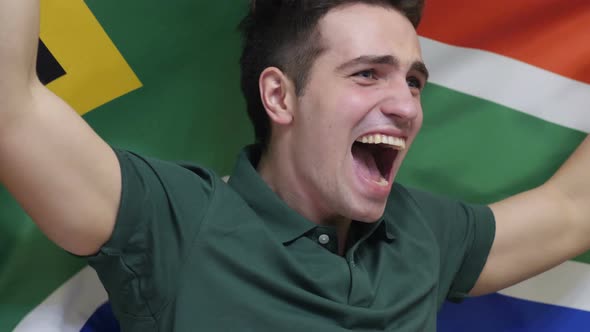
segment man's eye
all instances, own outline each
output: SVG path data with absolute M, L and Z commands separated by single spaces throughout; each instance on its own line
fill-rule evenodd
M 418 78 L 414 77 L 408 77 L 407 80 L 408 86 L 411 88 L 422 89 L 423 85 L 421 81 Z
M 376 75 L 375 71 L 371 69 L 372 70 L 365 70 L 355 73 L 353 76 L 359 77 L 367 79 L 376 79 Z

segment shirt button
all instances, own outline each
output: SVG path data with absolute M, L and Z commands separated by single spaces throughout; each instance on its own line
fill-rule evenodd
M 318 240 L 320 244 L 325 245 L 329 243 L 330 242 L 330 238 L 327 234 L 323 234 L 319 236 Z

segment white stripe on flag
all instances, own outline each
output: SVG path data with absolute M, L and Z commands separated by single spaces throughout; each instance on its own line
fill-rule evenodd
M 471 95 L 492 101 L 496 103 L 559 125 L 585 132 L 590 132 L 590 85 L 554 73 L 511 58 L 490 52 L 453 46 L 420 36 L 424 59 L 431 72 L 431 82 Z
M 17 332 L 79 332 L 89 318 L 96 310 L 96 309 L 107 301 L 107 295 L 97 276 L 95 271 L 89 267 L 86 267 L 56 290 L 44 301 L 26 316 L 19 324 L 14 331 Z
M 500 292 L 501 294 L 526 300 L 576 309 L 590 311 L 590 264 L 568 261 L 544 273 L 508 288 Z

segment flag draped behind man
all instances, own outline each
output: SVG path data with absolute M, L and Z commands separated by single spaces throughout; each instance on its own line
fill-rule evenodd
M 590 130 L 590 47 L 586 40 L 590 34 L 590 4 L 585 0 L 534 0 L 479 2 L 455 0 L 428 0 L 420 32 L 424 58 L 433 76 L 423 96 L 425 123 L 397 180 L 406 184 L 482 204 L 537 186 L 549 177 Z M 246 1 L 214 2 L 179 0 L 164 3 L 153 0 L 138 2 L 106 0 L 43 0 L 39 73 L 45 84 L 69 102 L 104 139 L 115 146 L 170 160 L 191 160 L 215 169 L 219 173 L 229 173 L 239 148 L 252 141 L 252 133 L 239 90 L 238 61 L 241 45 L 235 28 L 247 5 Z M 4 189 L 0 190 L 0 331 L 114 331 L 106 297 L 92 270 L 84 267 L 84 261 L 62 251 L 44 237 Z M 590 322 L 590 255 L 583 255 L 540 276 L 496 294 L 466 301 L 463 305 L 444 304 L 439 321 L 439 331 L 579 331 Z

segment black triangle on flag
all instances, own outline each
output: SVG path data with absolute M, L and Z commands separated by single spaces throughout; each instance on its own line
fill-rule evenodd
M 51 53 L 42 40 L 39 40 L 38 54 L 37 59 L 37 73 L 40 80 L 42 84 L 46 85 L 63 76 L 67 73 L 65 71 L 57 60 Z

